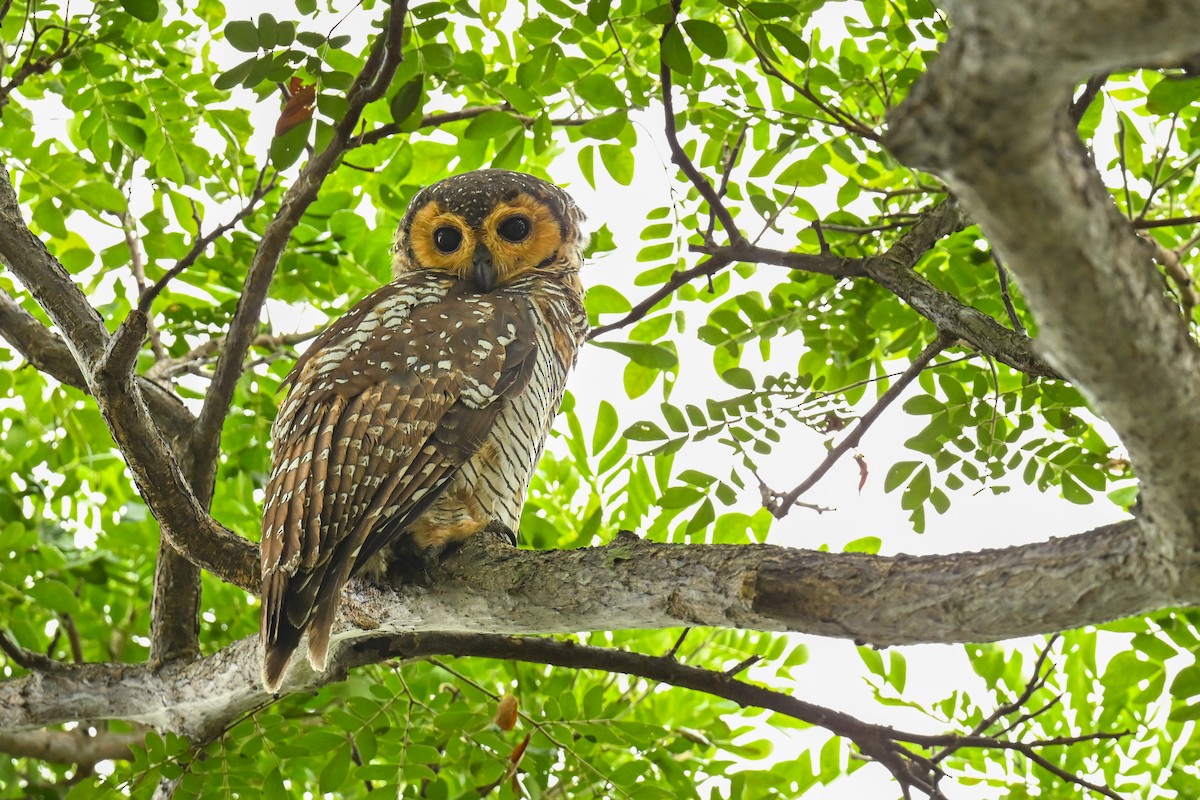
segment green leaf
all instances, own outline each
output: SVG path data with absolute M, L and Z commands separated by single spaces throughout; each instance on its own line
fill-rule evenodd
M 625 108 L 628 104 L 625 94 L 618 87 L 609 75 L 603 75 L 594 73 L 583 78 L 574 84 L 574 90 L 587 102 L 597 108 Z
M 260 47 L 259 31 L 253 22 L 246 20 L 236 20 L 228 22 L 224 30 L 226 39 L 234 48 L 243 52 L 256 53 Z
M 1200 101 L 1200 76 L 1195 77 L 1181 78 L 1169 76 L 1160 81 L 1150 90 L 1146 100 L 1147 109 L 1152 113 L 1160 115 L 1169 115 L 1177 112 Z
M 320 791 L 324 793 L 332 793 L 337 791 L 344 783 L 350 770 L 351 760 L 351 750 L 347 745 L 336 749 L 331 753 L 325 754 L 329 759 L 321 770 L 319 780 Z
M 312 127 L 312 120 L 308 120 L 293 129 L 273 139 L 269 151 L 269 157 L 274 168 L 281 171 L 295 163 L 301 155 L 308 140 Z
M 780 42 L 787 51 L 799 61 L 807 61 L 810 55 L 810 51 L 808 45 L 798 33 L 783 25 L 768 22 L 765 26 L 773 38 Z
M 721 373 L 721 379 L 726 383 L 735 388 L 749 391 L 754 389 L 756 385 L 754 375 L 747 369 L 739 367 L 735 367 L 726 370 Z
M 488 111 L 471 120 L 463 135 L 465 139 L 482 141 L 497 138 L 518 128 L 522 127 L 522 123 L 513 115 L 505 112 L 493 111 Z
M 114 132 L 122 143 L 131 150 L 138 152 L 142 151 L 146 144 L 146 132 L 136 124 L 122 119 L 112 119 L 111 124 Z
M 160 7 L 158 0 L 121 0 L 121 5 L 124 10 L 136 18 L 145 22 L 154 22 L 158 18 Z
M 259 16 L 257 27 L 259 44 L 264 50 L 271 50 L 275 48 L 279 40 L 279 26 L 277 21 L 273 15 L 269 13 L 264 13 Z
M 901 461 L 894 464 L 889 470 L 885 478 L 884 487 L 884 492 L 892 492 L 906 481 L 907 479 L 920 464 L 920 462 L 914 461 Z
M 622 435 L 626 438 L 633 441 L 656 441 L 668 438 L 666 433 L 658 426 L 655 423 L 647 421 L 640 421 L 628 427 Z
M 598 149 L 601 160 L 609 174 L 618 184 L 625 186 L 632 184 L 635 166 L 632 150 L 624 145 L 612 144 L 599 144 Z
M 667 33 L 661 45 L 661 58 L 672 70 L 686 76 L 690 76 L 693 70 L 693 61 L 685 41 L 678 27 L 673 27 Z
M 1079 483 L 1068 473 L 1062 474 L 1062 493 L 1064 498 L 1073 503 L 1081 505 L 1089 504 L 1093 501 L 1093 497 L 1091 493 Z
M 79 610 L 79 603 L 73 591 L 64 583 L 55 579 L 43 578 L 26 591 L 27 595 L 39 605 L 57 612 L 67 614 L 77 614 Z
M 852 553 L 858 553 L 877 554 L 882 544 L 880 537 L 871 536 L 867 536 L 848 542 L 843 548 L 843 552 Z
M 619 420 L 615 408 L 607 400 L 601 400 L 598 409 L 596 425 L 593 432 L 592 445 L 592 454 L 598 454 L 603 451 L 616 432 Z
M 688 19 L 681 23 L 683 30 L 702 52 L 713 58 L 723 58 L 728 50 L 728 43 L 724 29 L 715 23 L 706 20 L 694 19 Z
M 590 315 L 598 315 L 608 313 L 628 313 L 632 308 L 630 302 L 615 288 L 601 284 L 588 286 L 585 296 L 586 305 Z
M 678 358 L 674 351 L 664 346 L 637 342 L 592 342 L 598 347 L 614 351 L 626 356 L 639 365 L 658 370 L 671 369 L 677 366 Z
M 425 73 L 418 73 L 400 87 L 389 103 L 389 107 L 393 120 L 397 123 L 402 125 L 421 110 L 424 92 Z

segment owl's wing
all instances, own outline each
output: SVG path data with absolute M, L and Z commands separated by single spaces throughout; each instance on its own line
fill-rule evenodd
M 369 556 L 384 547 L 425 510 L 486 441 L 498 412 L 527 386 L 537 356 L 532 317 L 513 296 L 471 294 L 459 280 L 413 273 L 374 292 L 324 332 L 288 375 L 293 386 L 273 429 L 273 471 L 266 490 L 262 544 L 262 637 L 264 645 L 263 683 L 275 690 L 306 627 L 309 631 L 309 660 L 323 670 L 341 586 Z

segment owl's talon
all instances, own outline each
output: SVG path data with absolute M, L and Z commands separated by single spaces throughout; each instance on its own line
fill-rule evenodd
M 518 541 L 518 534 L 501 522 L 497 520 L 493 520 L 487 524 L 481 533 L 490 534 L 516 548 Z

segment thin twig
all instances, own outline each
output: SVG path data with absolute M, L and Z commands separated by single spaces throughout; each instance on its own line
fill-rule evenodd
M 510 105 L 506 103 L 480 106 L 473 106 L 453 111 L 431 113 L 423 116 L 417 128 L 422 129 L 434 128 L 460 121 L 469 120 L 490 112 L 498 112 L 507 113 L 527 128 L 532 127 L 538 118 L 515 113 Z M 353 137 L 348 144 L 347 149 L 376 144 L 401 132 L 401 126 L 394 122 L 385 124 Z M 592 117 L 570 117 L 552 118 L 549 123 L 554 127 L 579 127 L 595 120 L 604 119 L 619 112 L 610 112 Z
M 1105 73 L 1093 77 L 1088 80 L 1083 89 L 1070 106 L 1069 113 L 1073 128 L 1077 128 L 1081 121 L 1083 116 L 1108 79 L 1109 75 Z
M 1011 702 L 1002 704 L 974 727 L 968 737 L 978 736 L 983 734 L 999 720 L 1019 709 L 1026 703 L 1038 689 L 1045 685 L 1049 674 L 1043 675 L 1042 669 L 1055 643 L 1060 639 L 1061 635 L 1056 633 L 1050 637 L 1042 648 L 1035 662 L 1031 677 L 1018 698 Z M 930 758 L 936 764 L 954 752 L 956 748 L 948 747 Z
M 953 335 L 942 333 L 928 345 L 899 378 L 859 420 L 854 429 L 844 440 L 830 450 L 817 468 L 802 482 L 786 494 L 772 493 L 771 501 L 765 505 L 776 518 L 783 518 L 792 508 L 800 496 L 818 482 L 844 454 L 857 447 L 862 437 L 889 405 L 894 402 L 935 356 L 956 341 Z
M 140 294 L 138 308 L 148 316 L 154 300 L 172 280 L 189 267 L 207 250 L 208 246 L 222 237 L 253 212 L 258 203 L 276 186 L 278 174 L 272 175 L 271 179 L 264 183 L 267 167 L 259 171 L 255 187 L 245 205 L 227 222 L 219 226 L 207 235 L 200 235 L 201 219 L 195 206 L 192 207 L 197 227 L 197 238 L 188 252 L 151 287 Z
M 689 627 L 683 629 L 675 642 L 668 652 L 662 657 L 672 660 L 676 660 L 680 648 L 691 631 L 692 629 Z
M 729 679 L 733 678 L 747 669 L 763 660 L 761 655 L 755 654 L 745 659 L 722 673 L 725 678 Z
M 734 245 L 743 243 L 745 238 L 734 221 L 732 216 L 711 184 L 698 170 L 684 151 L 678 138 L 672 91 L 673 86 L 670 68 L 662 54 L 662 46 L 668 36 L 675 27 L 682 0 L 672 0 L 672 16 L 665 26 L 659 40 L 660 48 L 660 80 L 665 122 L 664 130 L 672 156 L 671 161 L 678 166 L 708 204 L 711 212 L 716 215 L 726 233 Z
M 1158 219 L 1146 219 L 1142 218 L 1133 221 L 1133 227 L 1140 230 L 1164 227 L 1188 226 L 1193 225 L 1200 224 L 1200 215 L 1192 215 L 1192 216 Z
M 586 336 L 590 340 L 611 331 L 623 328 L 641 319 L 663 300 L 670 296 L 680 287 L 699 277 L 713 275 L 731 264 L 733 260 L 726 257 L 714 256 L 703 261 L 692 269 L 674 273 L 668 281 L 635 306 L 622 318 L 614 322 L 592 328 Z
M 0 649 L 17 665 L 32 671 L 46 672 L 60 670 L 63 666 L 60 662 L 36 652 L 24 648 L 8 635 L 7 631 L 0 629 Z
M 806 99 L 831 118 L 820 122 L 836 125 L 865 139 L 876 141 L 881 140 L 881 134 L 842 110 L 824 101 L 805 85 L 800 84 L 784 75 L 764 52 L 760 49 L 739 15 L 734 15 L 735 23 L 743 40 L 755 54 L 764 73 L 781 81 L 802 97 Z
M 130 211 L 126 210 L 118 215 L 127 248 L 130 254 L 130 268 L 133 275 L 138 296 L 142 297 L 146 291 L 146 283 L 145 262 L 142 244 L 137 232 L 135 221 Z M 165 358 L 166 354 L 156 327 L 151 318 L 148 322 L 147 330 L 152 351 L 156 360 Z
M 1021 321 L 1013 303 L 1010 292 L 1010 287 L 1008 271 L 1004 266 L 998 253 L 993 249 L 992 254 L 994 263 L 996 267 L 998 280 L 1001 291 L 1001 297 L 1014 330 L 1022 334 L 1026 334 L 1027 330 Z

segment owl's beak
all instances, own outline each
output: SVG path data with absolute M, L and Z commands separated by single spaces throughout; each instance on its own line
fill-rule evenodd
M 475 282 L 482 292 L 489 292 L 495 287 L 497 277 L 491 254 L 483 244 L 477 244 L 474 251 L 472 273 Z

